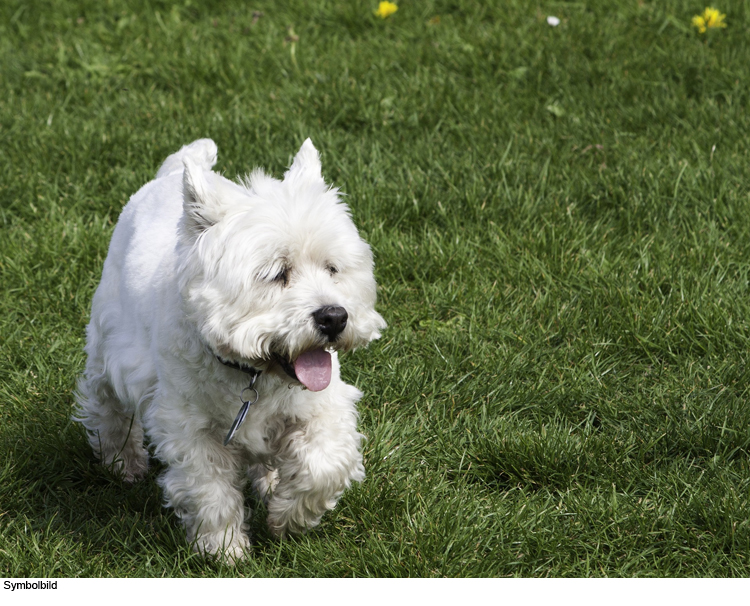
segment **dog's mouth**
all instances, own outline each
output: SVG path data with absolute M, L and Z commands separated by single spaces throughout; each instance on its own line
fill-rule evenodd
M 292 378 L 298 381 L 305 387 L 311 391 L 315 392 L 324 390 L 330 384 L 332 373 L 332 368 L 331 353 L 321 348 L 318 348 L 301 353 L 293 362 L 279 355 L 276 356 L 276 360 L 286 373 Z

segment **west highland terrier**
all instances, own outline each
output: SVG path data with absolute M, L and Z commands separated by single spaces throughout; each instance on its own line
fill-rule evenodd
M 363 346 L 379 336 L 386 323 L 374 308 L 376 293 L 371 249 L 362 241 L 338 192 L 324 183 L 319 155 L 309 139 L 304 142 L 281 182 L 257 170 L 237 184 L 211 171 L 218 153 L 214 141 L 202 138 L 168 157 L 155 177 L 129 200 L 116 225 L 87 328 L 87 366 L 78 386 L 76 419 L 83 423 L 97 457 L 129 483 L 144 477 L 149 465 L 144 435 L 167 469 L 159 479 L 167 506 L 174 508 L 197 551 L 237 560 L 249 549 L 243 489 L 248 478 L 267 506 L 269 528 L 276 537 L 314 527 L 350 484 L 364 479 L 356 406 L 362 392 L 341 381 L 337 353 Z

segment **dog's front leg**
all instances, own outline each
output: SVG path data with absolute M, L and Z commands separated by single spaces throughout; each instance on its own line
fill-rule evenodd
M 334 508 L 338 499 L 344 490 L 350 486 L 352 481 L 362 481 L 365 475 L 359 448 L 362 437 L 351 423 L 333 423 L 321 419 L 290 428 L 281 439 L 279 453 L 275 459 L 279 483 L 274 487 L 268 503 L 268 527 L 275 536 L 282 537 L 288 533 L 301 533 L 317 525 L 325 512 Z
M 225 557 L 230 563 L 243 558 L 250 548 L 242 490 L 245 481 L 241 469 L 241 461 L 214 436 L 208 433 L 191 433 L 161 440 L 156 449 L 157 456 L 169 466 L 159 480 L 163 490 L 167 507 L 172 506 L 186 528 L 188 540 L 193 543 L 196 551 Z

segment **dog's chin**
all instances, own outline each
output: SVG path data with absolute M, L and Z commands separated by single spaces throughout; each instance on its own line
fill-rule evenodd
M 222 363 L 233 368 L 247 372 L 257 371 L 266 374 L 271 374 L 284 381 L 290 381 L 289 386 L 292 387 L 297 386 L 305 389 L 306 387 L 299 378 L 296 373 L 294 365 L 289 359 L 279 354 L 272 354 L 272 358 L 263 360 L 245 358 L 241 356 L 234 355 L 230 357 L 220 356 L 216 356 Z
M 293 357 L 272 351 L 270 356 L 260 359 L 243 356 L 235 352 L 228 352 L 225 347 L 220 354 L 214 353 L 215 357 L 225 365 L 247 372 L 258 372 L 272 374 L 283 380 L 291 379 L 291 386 L 299 386 L 314 392 L 321 391 L 329 386 L 333 372 L 331 352 L 336 346 L 332 343 L 325 347 L 314 345 Z
M 310 342 L 304 349 L 291 353 L 281 353 L 286 349 L 282 343 L 276 343 L 276 347 L 271 346 L 271 351 L 259 358 L 245 356 L 235 351 L 226 351 L 230 348 L 218 348 L 222 352 L 216 355 L 219 359 L 244 368 L 251 368 L 272 375 L 281 380 L 290 382 L 290 387 L 298 386 L 314 392 L 321 391 L 328 387 L 333 377 L 333 368 L 332 353 L 336 351 L 346 351 L 356 346 L 351 341 L 340 337 L 332 341 L 321 339 L 317 342 Z
M 279 354 L 275 354 L 273 359 L 280 369 L 289 377 L 295 381 L 299 382 L 299 381 L 295 372 L 293 363 L 287 358 Z

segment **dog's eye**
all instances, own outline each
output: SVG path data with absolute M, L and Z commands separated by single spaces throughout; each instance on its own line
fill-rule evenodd
M 334 274 L 338 273 L 338 269 L 334 266 L 332 264 L 328 264 L 326 268 L 330 275 L 334 275 Z
M 274 283 L 275 282 L 281 283 L 284 287 L 288 284 L 290 271 L 290 267 L 284 267 L 273 279 Z

